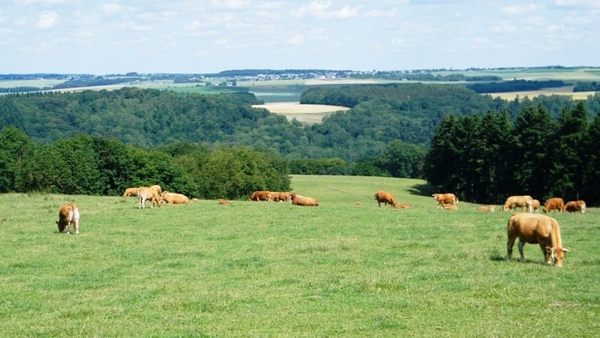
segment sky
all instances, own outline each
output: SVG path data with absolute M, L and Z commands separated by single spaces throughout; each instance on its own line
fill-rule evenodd
M 307 1 L 273 0 L 0 0 L 0 73 L 123 74 L 128 72 L 149 73 L 211 73 L 234 69 L 323 69 L 369 71 L 374 70 L 454 69 L 510 67 L 563 66 L 600 66 L 600 0 L 369 0 L 327 0 Z

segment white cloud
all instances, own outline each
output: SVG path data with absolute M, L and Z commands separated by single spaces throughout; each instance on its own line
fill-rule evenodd
M 521 14 L 533 12 L 537 10 L 537 5 L 533 4 L 520 4 L 516 5 L 508 6 L 502 8 L 502 11 L 509 14 Z
M 288 41 L 288 44 L 293 45 L 299 45 L 303 43 L 304 43 L 305 39 L 303 35 L 298 33 L 298 34 L 293 35 Z
M 36 27 L 40 29 L 46 29 L 51 27 L 55 25 L 58 20 L 58 15 L 56 12 L 52 11 L 44 11 L 39 17 L 37 22 Z

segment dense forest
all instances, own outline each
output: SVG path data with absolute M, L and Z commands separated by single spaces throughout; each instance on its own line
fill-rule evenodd
M 583 199 L 591 205 L 598 205 L 600 197 L 600 150 L 595 144 L 600 137 L 600 113 L 590 122 L 584 103 L 580 102 L 571 109 L 564 108 L 557 120 L 553 120 L 544 106 L 530 106 L 523 109 L 513 123 L 505 113 L 487 113 L 483 115 L 473 115 L 457 118 L 451 115 L 444 118 L 433 139 L 425 161 L 424 171 L 427 181 L 442 190 L 456 192 L 465 200 L 483 203 L 502 203 L 507 196 L 513 194 L 528 194 L 542 201 L 555 196 L 570 200 Z
M 327 116 L 320 124 L 307 125 L 251 106 L 262 102 L 249 92 L 206 95 L 127 87 L 112 91 L 103 90 L 78 92 L 13 94 L 0 96 L 0 127 L 20 136 L 8 137 L 7 146 L 16 138 L 30 150 L 20 157 L 15 157 L 5 150 L 0 159 L 0 173 L 18 173 L 4 176 L 3 191 L 53 191 L 74 193 L 115 194 L 126 185 L 135 185 L 155 181 L 183 190 L 192 196 L 209 198 L 214 191 L 222 191 L 218 197 L 238 198 L 254 188 L 285 188 L 285 184 L 271 178 L 266 186 L 265 180 L 248 184 L 249 176 L 238 181 L 244 182 L 225 189 L 228 181 L 215 170 L 213 176 L 223 177 L 223 181 L 208 189 L 205 183 L 208 167 L 202 170 L 202 161 L 211 153 L 229 159 L 234 151 L 249 152 L 252 158 L 257 151 L 274 170 L 273 178 L 287 173 L 310 174 L 370 175 L 401 177 L 426 178 L 436 189 L 457 191 L 461 199 L 483 202 L 496 202 L 521 187 L 540 198 L 553 193 L 573 194 L 573 190 L 546 185 L 543 190 L 531 190 L 524 182 L 537 175 L 518 176 L 519 183 L 504 183 L 483 192 L 469 185 L 484 178 L 463 170 L 482 171 L 464 164 L 490 160 L 476 157 L 471 153 L 440 154 L 439 142 L 460 145 L 460 151 L 471 148 L 452 138 L 459 137 L 461 141 L 485 138 L 487 129 L 469 129 L 461 124 L 477 124 L 490 118 L 506 120 L 501 133 L 522 135 L 529 123 L 518 123 L 530 109 L 543 111 L 548 120 L 546 132 L 565 117 L 565 112 L 580 111 L 587 121 L 593 121 L 600 110 L 600 94 L 579 103 L 565 96 L 542 96 L 508 101 L 479 94 L 458 85 L 387 84 L 312 88 L 302 94 L 301 103 L 329 104 L 345 106 L 352 109 Z M 85 145 L 96 160 L 91 177 L 107 176 L 100 187 L 77 184 L 88 187 L 83 191 L 66 188 L 65 183 L 51 183 L 54 176 L 37 177 L 32 165 L 45 159 L 55 159 L 60 164 L 61 148 L 73 148 L 72 143 Z M 170 168 L 145 170 L 145 174 L 118 176 L 114 164 L 102 166 L 104 154 L 97 145 L 103 142 L 120 149 L 126 149 L 128 161 L 144 163 L 139 158 L 151 161 L 157 151 L 165 163 L 178 163 L 177 175 L 171 173 L 164 177 L 160 173 L 169 173 Z M 519 158 L 510 144 L 505 149 L 496 144 L 484 153 L 493 158 L 504 158 L 502 154 L 507 152 Z M 486 179 L 494 183 L 501 167 L 490 166 Z M 557 148 L 544 148 L 541 152 L 554 155 Z M 435 176 L 437 172 L 452 173 L 445 179 Z M 54 173 L 59 176 L 64 172 L 74 172 L 55 168 Z M 103 168 L 112 168 L 113 172 L 101 174 Z M 592 174 L 587 174 L 585 183 L 592 182 Z M 576 192 L 588 194 L 583 187 Z M 37 154 L 30 163 L 30 154 Z M 103 182 L 94 178 L 91 182 Z

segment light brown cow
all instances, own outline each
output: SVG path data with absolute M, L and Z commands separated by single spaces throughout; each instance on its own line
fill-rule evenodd
M 563 206 L 562 211 L 573 212 L 578 212 L 585 213 L 586 211 L 586 203 L 582 200 L 578 200 L 576 201 L 570 201 L 568 202 Z
M 290 197 L 293 205 L 304 206 L 318 206 L 318 200 L 314 198 L 309 197 L 301 196 L 295 193 L 291 193 Z
M 487 206 L 481 206 L 477 208 L 478 211 L 483 212 L 494 212 L 495 210 L 495 205 L 491 205 Z
M 443 209 L 443 204 L 448 204 L 455 205 L 458 201 L 457 197 L 452 193 L 446 193 L 442 194 L 440 193 L 436 193 L 432 195 L 434 199 L 437 203 L 436 208 L 442 207 Z
M 556 220 L 547 216 L 542 214 L 520 213 L 515 213 L 509 219 L 507 223 L 507 254 L 506 259 L 510 261 L 515 240 L 519 238 L 518 248 L 521 262 L 525 262 L 523 251 L 524 243 L 539 244 L 544 256 L 544 262 L 549 265 L 553 263 L 556 267 L 561 267 L 564 254 L 570 250 L 562 247 L 562 243 L 559 226 Z
M 540 207 L 540 201 L 536 199 L 533 199 L 532 202 L 532 207 L 534 212 L 538 211 Z M 526 210 L 527 212 L 526 207 L 522 207 L 522 211 L 525 212 Z
M 78 209 L 76 205 L 71 203 L 72 204 L 67 204 L 62 206 L 59 210 L 59 221 L 56 222 L 58 227 L 59 232 L 63 232 L 66 228 L 66 233 L 70 235 L 70 228 L 72 224 L 74 231 L 76 235 L 79 234 L 79 222 L 80 214 Z
M 387 206 L 388 204 L 393 207 L 397 202 L 396 201 L 391 193 L 383 191 L 377 191 L 374 196 L 374 198 L 377 202 L 379 207 L 381 206 L 381 203 L 384 203 L 384 206 Z
M 290 192 L 270 192 L 270 195 L 269 200 L 272 202 L 289 202 L 290 198 Z
M 270 200 L 270 191 L 254 191 L 251 195 L 248 200 L 251 201 L 259 201 L 263 200 L 268 201 Z
M 533 199 L 531 196 L 527 195 L 524 195 L 520 196 L 512 196 L 508 197 L 503 207 L 503 211 L 511 210 L 512 212 L 517 207 L 526 208 L 530 213 L 533 212 Z
M 160 194 L 154 188 L 150 187 L 140 187 L 138 190 L 138 208 L 143 209 L 141 208 L 145 208 L 145 201 L 150 200 L 151 202 L 151 207 L 152 209 L 155 203 L 156 203 L 158 207 L 162 207 L 162 200 Z
M 412 204 L 407 204 L 397 203 L 393 205 L 394 208 L 399 209 L 407 209 L 412 207 Z
M 232 202 L 228 200 L 222 199 L 218 199 L 218 204 L 223 205 L 232 205 Z
M 140 187 L 133 187 L 125 189 L 125 190 L 122 196 L 125 197 L 133 196 L 137 196 L 139 188 Z
M 158 195 L 161 195 L 162 191 L 161 186 L 159 185 L 153 185 L 149 187 L 151 188 L 155 191 L 156 191 Z
M 546 201 L 543 210 L 544 213 L 547 213 L 553 210 L 555 211 L 562 212 L 563 206 L 564 206 L 564 202 L 562 198 L 555 197 L 547 200 Z
M 188 197 L 182 194 L 176 193 L 172 193 L 165 190 L 161 195 L 161 198 L 165 203 L 170 204 L 189 204 L 190 200 Z
M 456 205 L 452 204 L 442 204 L 442 208 L 445 210 L 449 210 L 456 211 L 458 210 L 458 207 Z

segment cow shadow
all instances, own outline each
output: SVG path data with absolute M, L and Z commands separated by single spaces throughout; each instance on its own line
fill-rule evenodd
M 435 194 L 434 189 L 431 185 L 427 184 L 417 184 L 410 187 L 409 186 L 408 192 L 413 195 L 422 196 L 426 196 L 430 197 L 434 192 Z

